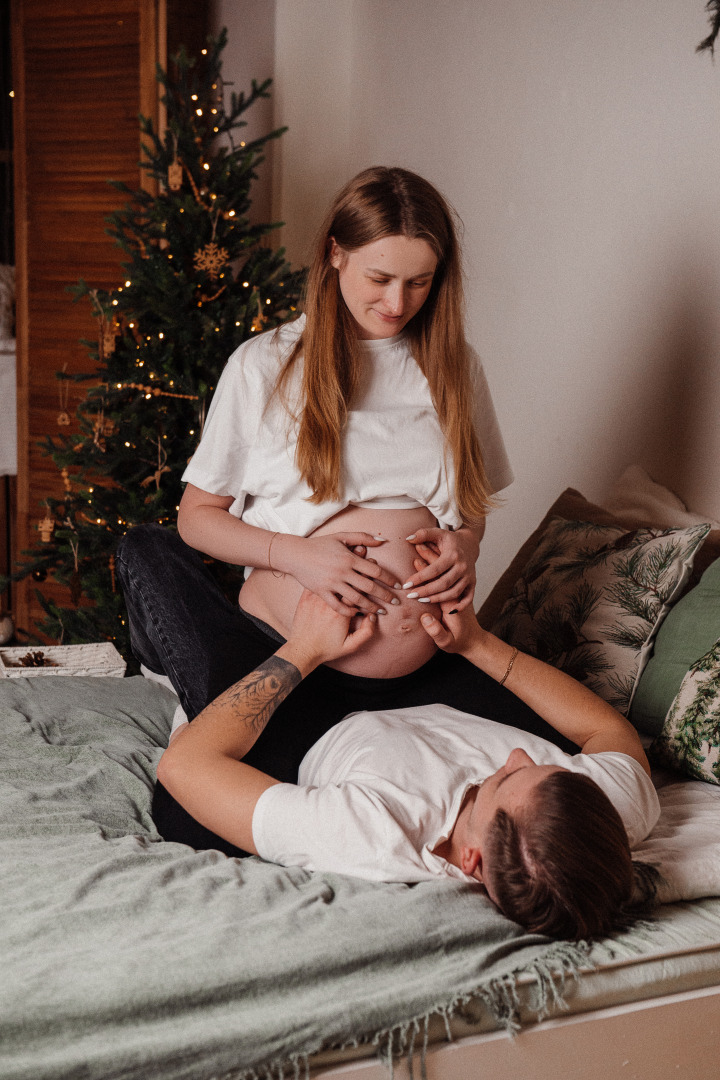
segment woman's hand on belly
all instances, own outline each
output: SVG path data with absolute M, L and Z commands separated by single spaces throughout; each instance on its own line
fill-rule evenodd
M 465 526 L 455 531 L 432 528 L 419 529 L 407 539 L 415 546 L 418 557 L 415 563 L 415 572 L 403 584 L 403 589 L 409 597 L 425 603 L 429 602 L 443 604 L 452 601 L 459 612 L 473 602 L 476 580 L 475 564 L 478 556 L 480 539 L 477 531 Z
M 349 618 L 360 612 L 364 614 L 384 612 L 386 604 L 399 605 L 396 587 L 401 584 L 389 570 L 383 568 L 374 560 L 357 553 L 357 549 L 368 551 L 382 546 L 386 541 L 364 532 L 339 532 L 330 534 L 301 537 L 280 533 L 275 536 L 272 549 L 273 568 L 292 575 L 301 585 L 321 598 L 337 613 Z

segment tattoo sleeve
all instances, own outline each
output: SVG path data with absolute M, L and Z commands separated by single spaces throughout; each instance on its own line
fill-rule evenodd
M 212 702 L 204 711 L 208 718 L 219 710 L 236 719 L 245 728 L 248 738 L 247 752 L 262 732 L 276 710 L 302 678 L 299 670 L 290 662 L 272 655 L 253 672 L 227 690 Z

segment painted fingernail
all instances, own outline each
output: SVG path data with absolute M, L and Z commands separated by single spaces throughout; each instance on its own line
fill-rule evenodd
M 398 589 L 402 589 L 403 587 L 403 585 L 401 583 L 397 582 L 394 584 L 394 588 Z
M 385 615 L 387 614 L 386 610 L 382 609 L 378 609 L 377 612 L 378 615 Z
M 377 536 L 373 536 L 373 539 L 377 541 L 385 542 L 386 538 L 380 535 L 375 535 Z
M 409 581 L 407 582 L 400 587 L 405 590 L 406 589 L 413 587 L 413 581 Z
M 418 602 L 423 603 L 428 603 L 432 602 L 430 598 L 426 597 L 420 597 L 419 599 L 418 597 Z
M 390 603 L 393 605 L 398 605 L 401 603 L 400 602 L 399 598 L 395 597 L 391 598 Z
M 416 535 L 415 533 L 412 534 L 406 537 L 407 542 L 408 541 L 412 541 L 415 539 Z
M 415 592 L 411 593 L 408 593 L 407 595 L 409 599 L 417 599 L 419 595 Z

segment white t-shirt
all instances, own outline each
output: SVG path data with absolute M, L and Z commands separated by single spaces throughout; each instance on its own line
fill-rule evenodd
M 394 508 L 426 505 L 441 525 L 455 527 L 462 524 L 455 504 L 453 463 L 448 454 L 447 476 L 445 466 L 445 442 L 427 384 L 402 335 L 387 339 L 359 342 L 366 358 L 364 382 L 349 412 L 342 443 L 343 497 L 339 502 L 309 503 L 310 490 L 295 469 L 297 427 L 277 397 L 268 405 L 279 371 L 304 327 L 304 315 L 295 322 L 247 341 L 232 354 L 219 381 L 208 414 L 202 439 L 182 478 L 205 491 L 234 498 L 229 512 L 250 524 L 274 531 L 306 536 L 349 504 Z M 481 362 L 471 350 L 475 424 L 491 489 L 498 492 L 513 480 Z M 297 364 L 288 391 L 291 404 L 299 400 L 301 373 Z
M 371 880 L 412 882 L 446 876 L 467 880 L 467 875 L 431 850 L 450 835 L 468 788 L 480 783 L 504 765 L 512 749 L 521 747 L 539 764 L 559 765 L 588 776 L 603 790 L 622 818 L 632 848 L 650 833 L 659 815 L 659 802 L 650 778 L 635 760 L 620 752 L 568 755 L 543 738 L 439 704 L 413 708 L 352 714 L 328 731 L 308 752 L 300 766 L 298 785 L 282 784 L 269 787 L 258 800 L 252 822 L 253 837 L 258 853 L 269 862 L 342 873 Z

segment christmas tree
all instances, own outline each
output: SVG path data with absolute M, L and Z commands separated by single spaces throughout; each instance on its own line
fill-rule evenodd
M 98 290 L 83 281 L 73 290 L 77 300 L 89 298 L 98 328 L 98 342 L 85 342 L 97 366 L 91 374 L 57 373 L 61 389 L 68 379 L 93 382 L 77 411 L 80 434 L 48 438 L 44 448 L 62 473 L 65 497 L 44 499 L 38 541 L 13 577 L 16 581 L 30 574 L 40 583 L 48 576 L 69 588 L 66 606 L 37 593 L 46 615 L 37 630 L 64 644 L 111 640 L 128 658 L 129 637 L 123 600 L 115 582 L 114 553 L 119 538 L 133 525 L 154 521 L 173 528 L 182 491 L 181 476 L 199 441 L 209 401 L 227 357 L 242 341 L 295 315 L 303 274 L 291 271 L 282 249 L 275 251 L 262 242 L 277 224 L 249 224 L 250 191 L 265 143 L 282 135 L 282 128 L 246 144 L 236 133 L 246 125 L 242 115 L 260 98 L 267 97 L 270 80 L 252 85 L 249 95 L 231 93 L 228 107 L 221 76 L 221 54 L 226 42 L 225 30 L 195 60 L 181 50 L 175 58 L 173 75 L 158 68 L 167 120 L 166 131 L 158 132 L 148 118 L 139 119 L 145 142 L 143 168 L 157 181 L 158 195 L 116 184 L 126 199 L 125 206 L 108 218 L 108 230 L 125 253 L 123 281 L 111 292 Z M 70 426 L 70 417 L 62 412 L 57 422 Z

